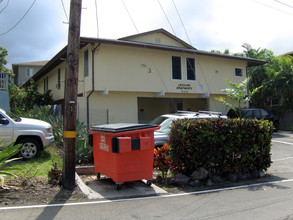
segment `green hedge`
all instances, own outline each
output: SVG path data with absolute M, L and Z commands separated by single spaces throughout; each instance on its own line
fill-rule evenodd
M 264 120 L 246 119 L 181 119 L 173 122 L 170 133 L 170 142 L 171 146 L 170 153 L 170 157 L 173 164 L 173 169 L 189 175 L 198 167 L 203 167 L 215 174 L 222 176 L 229 173 L 242 174 L 254 171 L 264 171 L 271 165 L 271 156 L 270 152 L 273 129 L 272 123 Z

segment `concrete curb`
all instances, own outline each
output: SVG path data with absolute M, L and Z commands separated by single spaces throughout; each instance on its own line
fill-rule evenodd
M 169 193 L 164 190 L 153 184 L 148 187 L 145 180 L 129 182 L 125 182 L 122 186 L 122 190 L 116 190 L 116 185 L 111 179 L 107 178 L 103 178 L 99 180 L 95 178 L 91 178 L 85 183 L 79 175 L 90 175 L 94 176 L 95 174 L 94 170 L 94 166 L 87 166 L 85 167 L 76 167 L 76 175 L 75 179 L 77 184 L 81 190 L 87 197 L 87 198 L 92 200 L 95 199 L 119 199 L 139 197 L 152 196 L 156 196 L 165 194 Z

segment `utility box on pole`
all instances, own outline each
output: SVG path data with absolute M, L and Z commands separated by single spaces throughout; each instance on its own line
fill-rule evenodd
M 77 112 L 77 103 L 78 81 L 79 58 L 80 38 L 80 31 L 81 9 L 81 0 L 71 0 L 70 5 L 70 9 L 69 28 L 68 35 L 67 56 L 66 60 L 65 81 L 64 104 L 64 143 L 63 162 L 62 179 L 62 183 L 65 188 L 71 189 L 75 189 L 75 171 L 76 149 L 76 134 Z

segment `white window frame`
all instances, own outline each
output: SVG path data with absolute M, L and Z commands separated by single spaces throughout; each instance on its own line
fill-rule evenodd
M 244 77 L 244 69 L 241 67 L 234 67 L 234 75 L 235 77 Z M 236 69 L 240 69 L 242 74 L 241 76 L 240 75 L 236 75 Z
M 197 76 L 196 72 L 197 74 L 196 67 L 196 61 L 194 57 L 187 57 L 185 58 L 186 70 L 186 81 L 190 81 L 195 82 L 197 81 Z M 194 61 L 194 71 L 195 79 L 194 80 L 192 79 L 188 79 L 187 63 L 187 62 L 187 59 L 193 59 Z
M 183 79 L 182 63 L 182 57 L 178 55 L 172 55 L 171 58 L 171 79 L 177 81 L 182 81 Z M 174 79 L 173 76 L 173 57 L 177 57 L 180 58 L 180 75 L 181 73 L 180 79 Z

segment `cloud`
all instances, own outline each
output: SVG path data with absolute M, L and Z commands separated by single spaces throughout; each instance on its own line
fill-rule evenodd
M 163 28 L 185 41 L 202 50 L 222 50 L 229 49 L 233 52 L 242 52 L 242 43 L 249 43 L 255 48 L 265 48 L 273 50 L 278 54 L 293 50 L 293 46 L 290 42 L 293 37 L 293 30 L 290 26 L 293 15 L 293 9 L 272 0 L 207 0 L 203 1 L 197 0 L 82 0 L 83 6 L 81 24 L 81 36 L 106 38 L 115 39 L 156 29 Z M 0 45 L 6 48 L 9 54 L 7 58 L 9 64 L 50 59 L 67 44 L 68 24 L 62 23 L 67 20 L 63 9 L 62 2 L 64 3 L 66 14 L 69 15 L 70 0 L 50 1 L 39 0 L 35 2 L 31 10 L 15 28 L 8 33 L 0 37 Z M 35 0 L 15 0 L 9 2 L 8 7 L 0 13 L 0 34 L 6 31 L 19 21 Z M 0 12 L 4 7 L 8 0 L 3 0 L 0 4 Z M 283 0 L 287 5 L 292 3 L 288 0 Z
M 0 37 L 0 45 L 4 47 L 8 50 L 8 54 L 7 59 L 9 63 L 18 63 L 51 59 L 53 55 L 61 49 L 61 44 L 66 45 L 67 33 L 68 26 L 62 23 L 62 13 L 56 9 L 60 8 L 58 4 L 47 1 L 36 1 L 30 11 L 17 26 L 8 33 Z M 10 1 L 8 7 L 0 15 L 1 24 L 0 25 L 0 32 L 3 33 L 10 29 L 13 25 L 17 23 L 26 12 L 32 3 L 34 1 L 21 1 L 25 4 L 19 4 L 19 1 Z

